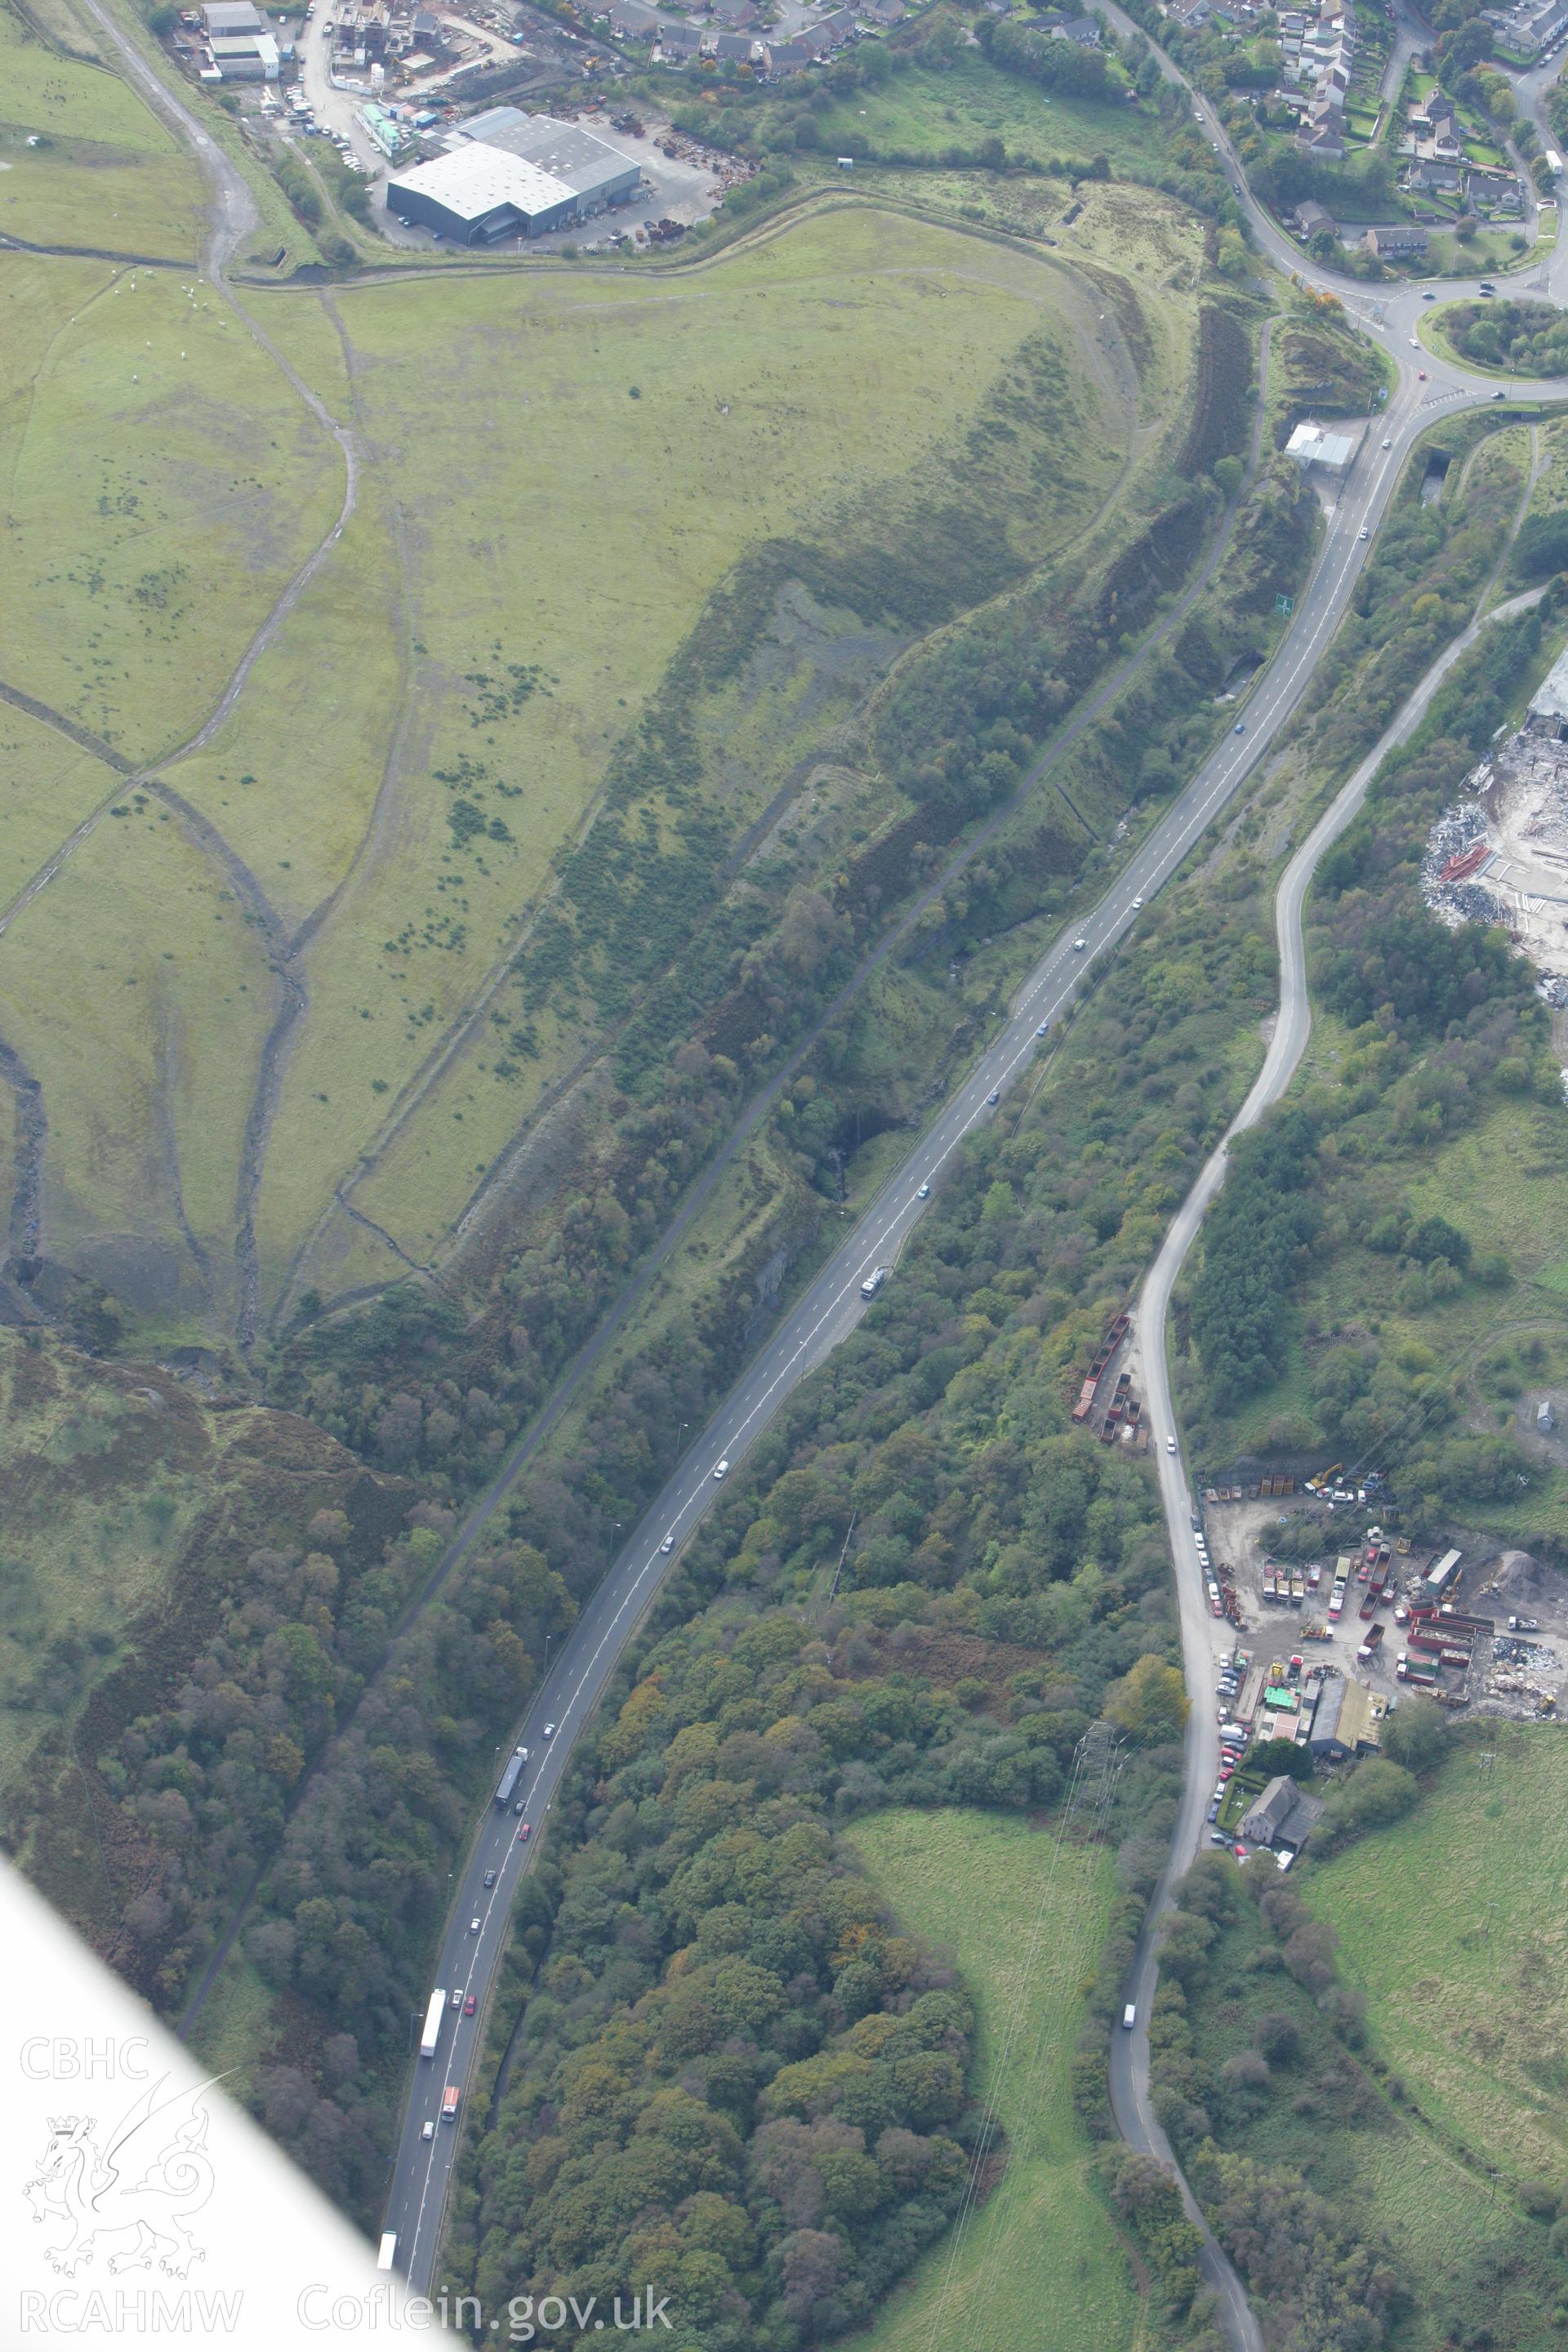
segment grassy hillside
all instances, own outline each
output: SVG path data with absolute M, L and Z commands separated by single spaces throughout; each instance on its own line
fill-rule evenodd
M 60 0 L 49 38 L 14 5 L 0 5 L 0 230 L 31 243 L 87 247 L 133 256 L 195 262 L 201 236 L 202 188 L 195 162 L 117 73 L 56 43 L 90 48 L 93 37 Z
M 1479 1725 L 1475 1739 L 1452 1752 L 1421 1805 L 1396 1831 L 1353 1844 L 1312 1873 L 1311 1905 L 1341 1935 L 1342 1976 L 1366 1992 L 1373 2037 L 1442 2135 L 1498 2168 L 1505 2179 L 1539 2179 L 1556 2185 L 1568 2176 L 1568 2118 L 1562 2097 L 1568 2061 L 1568 1984 L 1563 1965 L 1568 1929 L 1561 1896 L 1568 1861 L 1568 1745 L 1554 1727 Z
M 1140 385 L 1101 344 L 1091 295 L 1045 257 L 903 217 L 833 209 L 679 278 L 430 280 L 264 304 L 266 326 L 341 413 L 355 415 L 370 461 L 342 541 L 267 647 L 211 744 L 165 771 L 178 801 L 127 810 L 140 843 L 90 982 L 91 1044 L 84 1056 L 70 1045 L 83 1018 L 58 961 L 101 894 L 95 842 L 12 924 L 0 960 L 15 1005 L 11 1039 L 44 1088 L 50 1147 L 45 1247 L 92 1269 L 142 1315 L 232 1329 L 240 1310 L 235 1232 L 255 1230 L 263 1309 L 313 1286 L 331 1294 L 438 1255 L 465 1206 L 523 1126 L 684 940 L 721 887 L 723 858 L 861 701 L 903 646 L 1076 542 L 1122 480 Z M 9 261 L 14 380 L 12 681 L 126 757 L 143 761 L 205 717 L 246 639 L 330 513 L 341 460 L 267 357 L 202 289 L 82 263 L 74 276 Z M 593 821 L 634 840 L 645 908 L 574 895 L 573 847 Z M 58 839 L 101 803 L 107 781 L 79 760 L 60 762 Z M 685 735 L 672 766 L 652 761 L 639 728 L 657 697 L 678 698 Z M 1145 366 L 1174 383 L 1185 359 L 1179 304 Z M 188 1008 L 225 1007 L 226 1030 L 205 1066 Z M 18 883 L 47 835 L 35 808 L 16 830 Z M 898 804 L 858 782 L 861 837 Z M 563 880 L 581 978 L 563 974 Z
M 873 2327 L 852 2340 L 866 2352 L 904 2352 L 931 2341 L 961 2341 L 975 2352 L 1005 2352 L 1026 2341 L 1046 2352 L 1076 2352 L 1088 2342 L 1133 2348 L 1142 2341 L 1142 2303 L 1104 2202 L 1088 2179 L 1089 2147 L 1072 2112 L 1068 2064 L 1082 2015 L 1082 1979 L 1091 1973 L 1117 1893 L 1110 1855 L 1105 1848 L 1068 1848 L 1055 1861 L 1051 1830 L 1006 1814 L 971 1809 L 937 1811 L 901 1809 L 874 1815 L 856 1828 L 851 1841 L 900 1922 L 925 1941 L 951 1947 L 978 2016 L 976 2099 L 993 2099 L 1010 2149 L 1005 2171 L 957 2237 L 942 2241 Z
M 1499 2181 L 1444 2128 L 1433 2103 L 1423 2019 L 1430 2017 L 1433 1943 L 1451 1950 L 1468 1932 L 1468 1909 L 1451 1912 L 1452 1928 L 1433 1927 L 1443 1906 L 1474 1894 L 1423 1869 L 1434 1856 L 1422 1806 L 1393 1831 L 1370 1837 L 1328 1866 L 1310 1866 L 1294 1885 L 1314 1915 L 1340 1927 L 1339 1977 L 1353 1989 L 1375 1973 L 1366 2032 L 1335 2032 L 1321 2002 L 1289 1970 L 1279 1942 L 1260 1924 L 1256 1897 L 1270 1891 L 1267 1877 L 1249 1885 L 1196 1972 L 1183 1971 L 1185 1999 L 1163 1978 L 1154 2039 L 1188 2027 L 1193 2053 L 1171 2117 L 1184 2159 L 1206 2193 L 1215 2147 L 1258 2168 L 1270 2184 L 1298 2174 L 1383 2272 L 1379 2326 L 1369 2321 L 1363 2341 L 1398 2352 L 1442 2352 L 1489 2326 L 1494 2346 L 1535 2352 L 1558 2340 L 1552 2317 L 1562 2278 L 1546 2242 L 1552 2209 L 1532 2219 L 1520 2203 L 1511 2163 Z M 1455 2011 L 1490 2005 L 1496 1970 L 1478 1944 L 1447 1982 Z M 1268 2309 L 1270 2267 L 1234 2206 L 1227 2235 Z M 1269 2319 L 1269 2338 L 1322 2348 L 1340 2340 L 1317 2315 L 1297 2338 L 1286 2333 L 1292 2300 L 1287 2288 Z M 1334 1883 L 1346 1868 L 1371 1898 L 1353 1917 Z M 1243 2073 L 1267 2047 L 1266 2080 Z M 1258 2221 L 1267 2189 L 1256 2177 L 1250 2198 Z M 1156 2083 L 1182 2062 L 1168 2055 L 1157 2063 Z M 1327 2267 L 1327 2253 L 1309 2256 L 1309 2270 Z

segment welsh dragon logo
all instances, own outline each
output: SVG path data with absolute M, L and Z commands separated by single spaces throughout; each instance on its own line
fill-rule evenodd
M 91 2116 L 49 2117 L 49 2135 L 35 2174 L 22 2190 L 32 2205 L 36 2223 L 64 2229 L 43 2251 L 54 2271 L 68 2278 L 103 2254 L 110 2273 L 154 2265 L 170 2277 L 185 2278 L 193 2263 L 205 2258 L 187 2225 L 210 2200 L 215 2180 L 206 2146 L 208 2116 L 202 2101 L 209 2084 L 161 2099 L 165 2075 L 147 2088 L 114 2129 L 100 2135 L 97 2119 Z

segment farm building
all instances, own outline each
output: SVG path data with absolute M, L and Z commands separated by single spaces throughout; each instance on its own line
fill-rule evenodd
M 1365 1684 L 1333 1675 L 1325 1680 L 1315 1709 L 1309 1743 L 1313 1757 L 1326 1760 L 1340 1760 L 1376 1751 L 1381 1747 L 1380 1727 L 1388 1702 Z
M 521 158 L 475 143 L 393 174 L 387 182 L 387 203 L 394 214 L 467 246 L 490 243 L 508 236 L 538 235 L 577 218 L 580 201 L 573 189 Z

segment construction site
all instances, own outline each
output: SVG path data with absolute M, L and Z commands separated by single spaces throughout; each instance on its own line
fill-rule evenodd
M 1568 658 L 1561 657 L 1532 699 L 1523 728 L 1495 747 L 1465 780 L 1463 800 L 1442 814 L 1429 837 L 1423 869 L 1423 893 L 1432 913 L 1450 927 L 1468 921 L 1500 924 L 1542 975 L 1542 992 L 1552 1003 L 1568 1003 Z

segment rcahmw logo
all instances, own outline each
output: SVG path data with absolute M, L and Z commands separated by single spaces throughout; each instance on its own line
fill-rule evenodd
M 123 2335 L 133 2329 L 138 2338 L 163 2333 L 191 2342 L 203 2342 L 220 2330 L 232 2331 L 237 2323 L 243 2301 L 241 2291 L 145 2288 L 22 2290 L 19 2298 L 20 2335 Z
M 110 2273 L 156 2267 L 171 2279 L 184 2279 L 205 2252 L 190 2226 L 212 2196 L 215 2176 L 206 2147 L 209 2118 L 202 2101 L 212 2082 L 165 2095 L 163 2075 L 146 2088 L 110 2127 L 89 2113 L 51 2116 L 42 2154 L 21 2192 L 32 2205 L 35 2223 L 49 2233 L 40 2249 L 48 2266 L 67 2279 L 102 2258 Z M 41 2038 L 22 2047 L 22 2071 L 35 2079 L 86 2080 L 96 2074 L 145 2077 L 136 2057 L 146 2043 L 79 2043 Z

